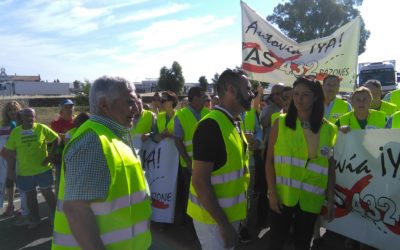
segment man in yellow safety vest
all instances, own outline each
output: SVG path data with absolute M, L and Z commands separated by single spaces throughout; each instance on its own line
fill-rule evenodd
M 53 249 L 146 249 L 151 246 L 151 238 L 149 221 L 151 214 L 151 209 L 148 186 L 139 160 L 135 154 L 130 140 L 129 129 L 133 124 L 133 119 L 138 110 L 134 85 L 122 78 L 105 76 L 98 79 L 92 85 L 89 96 L 90 109 L 91 115 L 90 119 L 80 126 L 74 134 L 64 150 L 63 155 L 60 186 L 54 226 L 53 243 Z
M 227 69 L 221 74 L 217 83 L 217 89 L 220 100 L 220 105 L 215 107 L 211 112 L 200 121 L 193 138 L 193 169 L 187 213 L 192 217 L 196 232 L 203 249 L 229 249 L 234 247 L 238 241 L 238 228 L 241 220 L 246 217 L 247 209 L 247 203 L 246 192 L 248 184 L 247 151 L 247 142 L 240 125 L 240 113 L 251 108 L 251 102 L 254 97 L 250 83 L 244 71 Z

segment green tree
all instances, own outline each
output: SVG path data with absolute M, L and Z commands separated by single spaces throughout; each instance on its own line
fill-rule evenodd
M 74 90 L 75 89 L 80 89 L 82 85 L 82 83 L 78 80 L 77 80 L 73 81 Z
M 214 93 L 217 93 L 216 85 L 218 81 L 219 78 L 219 74 L 217 73 L 215 73 L 213 78 L 211 79 L 213 86 Z
M 215 73 L 213 78 L 211 79 L 213 84 L 216 84 L 217 83 L 219 78 L 219 74 L 217 73 Z
M 160 72 L 160 76 L 158 82 L 158 87 L 162 90 L 168 90 L 172 91 L 176 93 L 181 93 L 182 90 L 185 82 L 182 71 L 182 68 L 178 62 L 174 61 L 171 68 L 169 69 L 165 66 L 161 68 Z
M 208 87 L 208 81 L 205 76 L 201 76 L 198 81 L 199 81 L 200 87 L 205 91 L 207 91 Z
M 362 5 L 363 0 L 321 0 L 317 1 L 313 0 L 289 0 L 287 3 L 279 4 L 274 8 L 272 15 L 267 16 L 267 20 L 278 25 L 281 30 L 289 37 L 299 42 L 302 42 L 327 36 L 331 34 L 340 27 L 361 14 L 356 7 Z M 362 54 L 365 50 L 366 42 L 370 35 L 369 31 L 365 29 L 365 23 L 361 17 L 361 29 L 359 49 L 359 54 Z
M 91 84 L 89 80 L 85 79 L 83 83 L 79 81 L 74 81 L 74 88 L 76 84 L 79 83 L 82 90 L 75 98 L 76 104 L 79 106 L 89 106 L 89 98 L 88 98 L 91 86 Z
M 87 79 L 85 79 L 83 84 L 82 85 L 82 91 L 85 95 L 89 95 L 90 90 L 91 86 L 91 82 Z

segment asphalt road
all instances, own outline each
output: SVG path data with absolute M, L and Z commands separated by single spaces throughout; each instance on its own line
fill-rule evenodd
M 42 223 L 35 229 L 28 229 L 27 226 L 14 226 L 16 216 L 4 218 L 0 218 L 0 250 L 17 250 L 21 249 L 38 250 L 48 250 L 51 248 L 52 232 L 52 227 L 48 220 L 48 208 L 41 195 L 38 198 L 40 204 L 39 208 L 42 219 Z M 151 228 L 153 240 L 150 250 L 187 250 L 185 249 L 196 250 L 201 249 L 196 236 L 192 228 L 173 225 L 166 226 L 159 223 L 152 223 Z M 311 249 L 316 250 L 322 249 L 325 250 L 337 250 L 344 249 L 344 238 L 335 234 L 326 234 L 323 242 L 319 242 L 318 246 L 315 246 Z M 250 243 L 240 245 L 235 249 L 242 250 L 251 250 L 266 249 L 267 235 Z M 289 239 L 284 250 L 292 250 L 294 248 Z M 20 207 L 19 199 L 15 199 L 15 205 L 16 209 Z M 0 214 L 3 213 L 4 208 L 0 208 Z

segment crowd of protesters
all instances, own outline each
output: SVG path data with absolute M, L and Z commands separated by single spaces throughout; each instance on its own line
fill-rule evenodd
M 282 249 L 288 235 L 293 234 L 295 249 L 309 249 L 312 239 L 319 239 L 320 215 L 323 204 L 327 201 L 327 219 L 332 219 L 335 173 L 332 153 L 338 131 L 345 134 L 352 130 L 378 128 L 400 128 L 400 111 L 397 103 L 393 103 L 400 90 L 392 92 L 384 100 L 379 80 L 370 80 L 354 91 L 348 103 L 339 97 L 340 78 L 330 75 L 321 82 L 309 77 L 299 78 L 293 83 L 274 84 L 269 95 L 264 95 L 264 88 L 260 85 L 253 89 L 245 71 L 226 69 L 220 76 L 216 85 L 216 93 L 210 95 L 199 87 L 191 87 L 187 97 L 179 101 L 177 94 L 171 91 L 154 94 L 150 105 L 144 104 L 141 97 L 129 81 L 118 77 L 101 77 L 94 82 L 89 95 L 90 114 L 84 113 L 74 116 L 74 101 L 67 99 L 61 102 L 59 116 L 54 119 L 49 127 L 36 121 L 35 110 L 13 101 L 4 105 L 1 134 L 9 136 L 0 154 L 7 161 L 6 198 L 7 206 L 2 216 L 10 216 L 16 213 L 13 202 L 15 182 L 21 198 L 21 214 L 15 225 L 36 228 L 42 221 L 38 212 L 37 185 L 50 208 L 49 223 L 54 225 L 53 249 L 79 248 L 86 249 L 148 249 L 151 243 L 150 221 L 151 211 L 148 187 L 137 152 L 145 140 L 152 140 L 157 143 L 167 138 L 173 139 L 180 157 L 178 170 L 175 217 L 175 224 L 193 227 L 203 249 L 233 249 L 239 241 L 247 242 L 264 235 L 268 225 L 268 249 Z M 360 249 L 372 249 L 360 243 Z

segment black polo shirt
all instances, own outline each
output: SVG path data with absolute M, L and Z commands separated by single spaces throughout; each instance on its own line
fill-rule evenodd
M 213 170 L 216 170 L 225 165 L 227 158 L 226 149 L 222 134 L 217 122 L 213 119 L 205 119 L 199 123 L 197 128 L 194 134 L 193 141 L 193 159 L 198 161 L 213 162 L 214 164 Z M 239 121 L 235 121 L 231 115 L 225 110 L 220 107 L 216 107 L 215 109 L 223 113 L 236 128 L 240 131 Z

